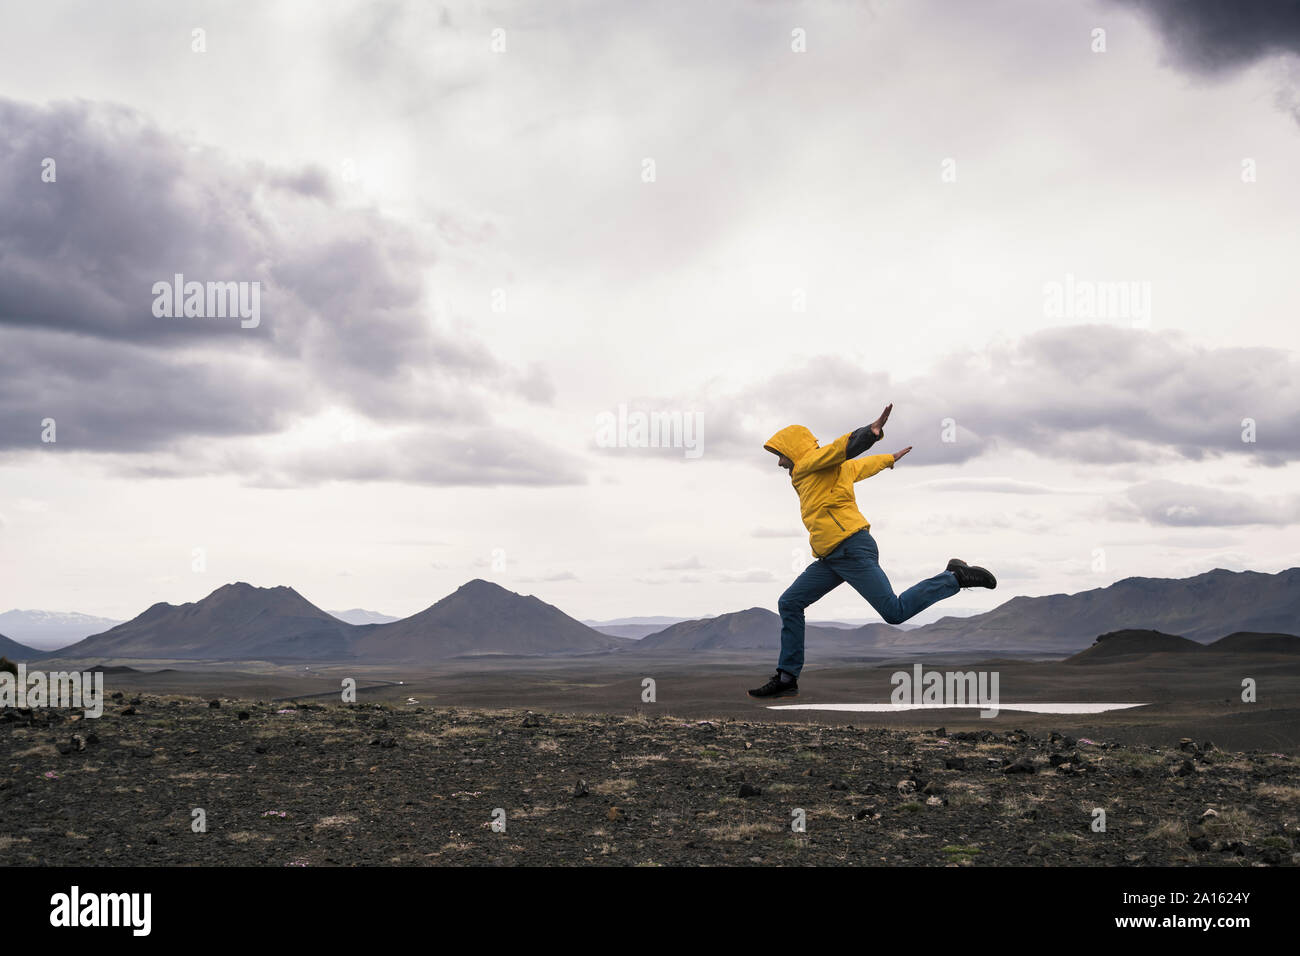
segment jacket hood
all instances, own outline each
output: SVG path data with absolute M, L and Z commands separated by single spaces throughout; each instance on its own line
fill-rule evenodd
M 817 441 L 809 429 L 801 425 L 790 425 L 778 431 L 765 443 L 764 448 L 785 456 L 793 462 L 798 462 L 801 457 L 816 449 L 818 445 Z

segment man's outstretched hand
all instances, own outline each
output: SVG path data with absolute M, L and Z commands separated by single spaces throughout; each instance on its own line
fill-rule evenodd
M 912 450 L 912 446 L 907 446 L 907 447 L 897 452 L 893 453 L 893 458 L 895 463 Z
M 885 408 L 879 418 L 869 426 L 877 439 L 883 437 L 883 428 L 889 417 L 893 406 L 891 402 Z

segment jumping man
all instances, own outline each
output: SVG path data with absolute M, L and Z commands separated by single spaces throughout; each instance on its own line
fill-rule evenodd
M 795 424 L 779 430 L 763 447 L 778 457 L 778 465 L 790 472 L 791 482 L 799 498 L 802 519 L 809 532 L 811 549 L 815 559 L 780 597 L 778 607 L 782 622 L 781 651 L 777 672 L 765 685 L 747 692 L 758 699 L 798 695 L 797 679 L 804 664 L 805 609 L 846 580 L 890 625 L 903 623 L 924 609 L 966 587 L 996 588 L 996 579 L 988 570 L 951 558 L 946 570 L 896 595 L 878 561 L 878 551 L 867 522 L 857 508 L 853 484 L 893 466 L 911 450 L 911 445 L 893 454 L 876 455 L 852 462 L 883 436 L 883 428 L 893 408 L 890 403 L 875 422 L 844 435 L 822 448 L 807 427 Z

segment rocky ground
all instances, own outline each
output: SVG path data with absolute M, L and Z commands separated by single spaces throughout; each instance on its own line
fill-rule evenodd
M 1300 862 L 1300 759 L 1279 754 L 1225 752 L 1208 741 L 1190 741 L 1165 751 L 1054 732 L 908 730 L 661 716 L 564 715 L 393 705 L 289 704 L 167 696 L 118 697 L 93 721 L 57 711 L 6 711 L 0 714 L 0 865 L 585 865 L 807 865 L 1295 865 Z M 194 832 L 200 810 L 207 830 Z M 1106 831 L 1093 830 L 1103 810 Z

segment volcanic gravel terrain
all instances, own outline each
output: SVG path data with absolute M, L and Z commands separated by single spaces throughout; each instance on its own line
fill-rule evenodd
M 1300 758 L 1264 752 L 1228 752 L 1200 739 L 1161 750 L 1040 730 L 905 730 L 842 725 L 660 715 L 609 716 L 374 704 L 279 703 L 172 696 L 116 697 L 98 720 L 55 709 L 0 713 L 0 865 L 806 865 L 1296 865 L 1300 812 Z M 207 831 L 193 832 L 198 809 Z

